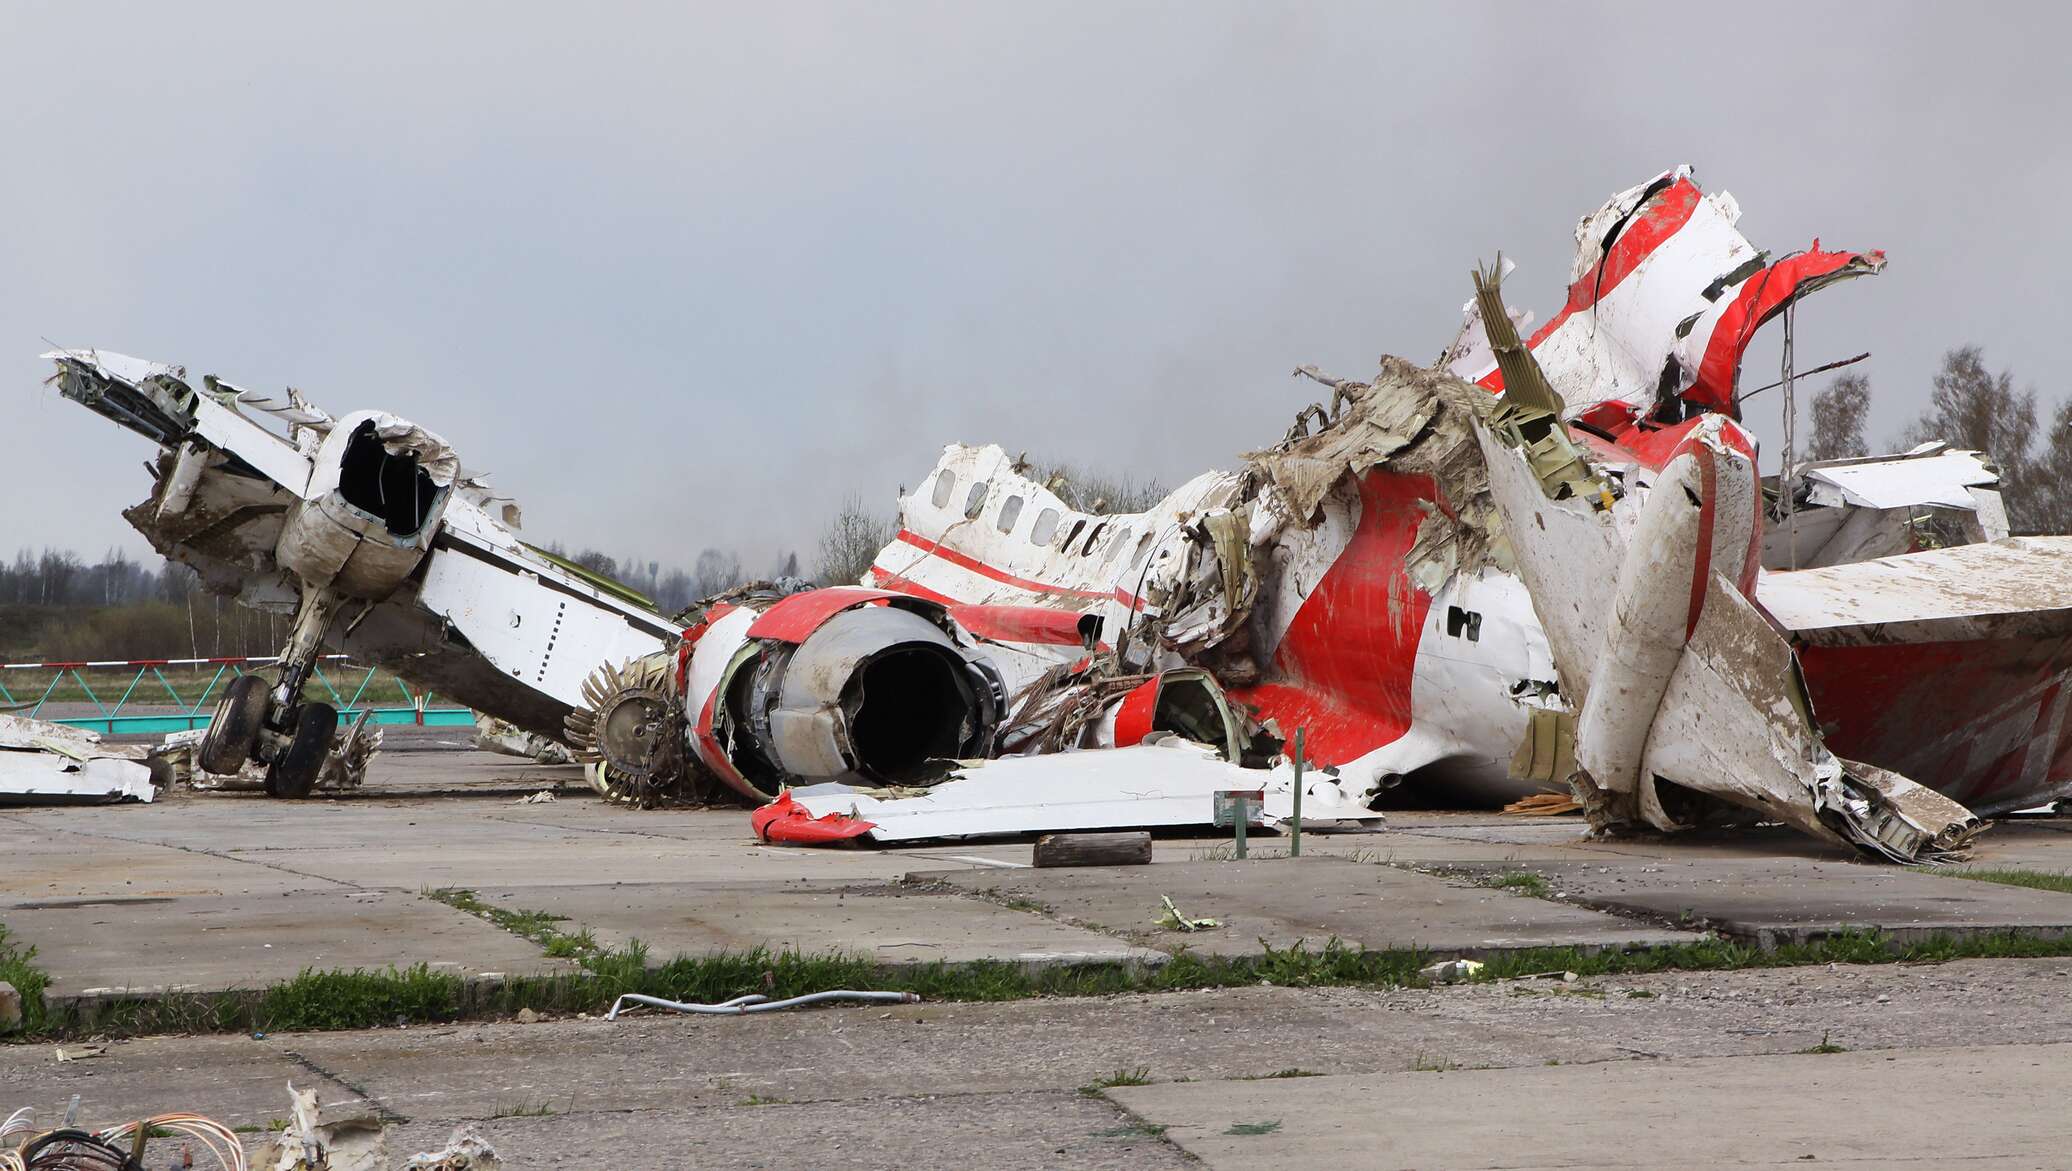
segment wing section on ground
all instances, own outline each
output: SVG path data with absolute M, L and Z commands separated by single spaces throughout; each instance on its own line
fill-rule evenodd
M 2064 735 L 2072 680 L 2072 537 L 2018 537 L 1762 577 L 1757 599 L 1796 642 L 1814 710 L 1836 752 L 1912 776 L 1931 779 L 1939 791 L 1986 814 L 2043 804 L 2072 793 L 2072 739 Z

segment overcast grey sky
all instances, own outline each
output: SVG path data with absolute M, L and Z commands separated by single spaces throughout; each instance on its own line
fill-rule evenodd
M 783 546 L 807 549 L 844 492 L 885 505 L 955 439 L 1177 481 L 1277 436 L 1311 391 L 1286 376 L 1303 361 L 1362 376 L 1385 351 L 1429 361 L 1453 335 L 1471 264 L 1501 248 L 1522 265 L 1509 299 L 1546 317 L 1560 304 L 1575 220 L 1613 192 L 1683 161 L 1743 204 L 1742 230 L 1761 247 L 1884 247 L 1889 271 L 1812 298 L 1800 312 L 1801 366 L 1868 348 L 1881 437 L 1919 409 L 1938 353 L 1968 340 L 2051 399 L 2062 395 L 2070 99 L 2065 5 L 1141 5 L 1103 4 L 370 5 L 8 4 L 0 8 L 0 381 L 8 501 L 0 509 L 0 552 L 24 545 L 145 548 L 117 514 L 146 493 L 145 444 L 41 387 L 43 338 L 185 364 L 254 387 L 299 386 L 332 411 L 387 407 L 442 433 L 526 507 L 527 537 L 689 563 L 701 546 L 737 547 L 757 571 Z M 1775 392 L 1751 415 L 1774 435 Z M 1750 366 L 1774 370 L 1774 336 Z

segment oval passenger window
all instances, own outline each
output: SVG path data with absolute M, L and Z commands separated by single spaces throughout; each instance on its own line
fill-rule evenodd
M 1115 561 L 1122 550 L 1128 546 L 1132 535 L 1129 529 L 1125 528 L 1117 534 L 1103 560 L 1104 566 Z
M 1152 534 L 1146 533 L 1140 539 L 1130 562 L 1132 569 L 1141 566 L 1145 560 L 1152 544 Z
M 1011 533 L 1023 507 L 1023 498 L 1019 496 L 1011 496 L 1001 506 L 996 522 L 998 530 L 1002 533 Z
M 1046 507 L 1038 516 L 1032 526 L 1029 538 L 1032 544 L 1039 546 L 1047 546 L 1055 534 L 1059 516 L 1058 510 Z

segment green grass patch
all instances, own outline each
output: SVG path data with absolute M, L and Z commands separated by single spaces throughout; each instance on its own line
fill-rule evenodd
M 1939 876 L 1964 879 L 2064 893 L 2072 893 L 2072 874 L 2054 871 L 2036 871 L 2013 868 L 1923 868 L 1923 872 Z
M 571 932 L 564 931 L 557 925 L 567 922 L 567 917 L 539 910 L 511 910 L 482 901 L 474 890 L 463 888 L 437 888 L 423 891 L 424 896 L 482 919 L 541 946 L 547 956 L 582 961 L 601 954 L 602 950 L 588 929 Z
M 34 1034 L 45 1027 L 45 991 L 48 981 L 47 975 L 33 965 L 35 947 L 20 943 L 10 935 L 4 924 L 0 924 L 0 982 L 11 984 L 20 995 L 22 1007 L 22 1031 Z
M 1549 898 L 1554 893 L 1551 884 L 1542 876 L 1527 872 L 1509 872 L 1491 876 L 1485 884 L 1496 888 L 1510 890 L 1537 898 Z
M 1822 1040 L 1819 1044 L 1800 1051 L 1803 1054 L 1833 1054 L 1847 1052 L 1846 1047 L 1831 1043 L 1829 1031 L 1824 1030 Z
M 1319 1072 L 1290 1067 L 1265 1074 L 1249 1075 L 1240 1076 L 1237 1080 L 1268 1080 L 1319 1077 L 1324 1075 Z
M 1278 1120 L 1251 1123 L 1233 1123 L 1223 1134 L 1233 1136 L 1259 1136 L 1273 1133 L 1281 1129 L 1282 1123 Z
M 1147 1085 L 1151 1083 L 1148 1067 L 1138 1067 L 1128 1070 L 1118 1070 L 1107 1076 L 1095 1079 L 1091 1082 L 1079 1088 L 1079 1095 L 1086 1097 L 1097 1097 L 1103 1090 L 1120 1086 Z
M 422 965 L 374 970 L 309 971 L 266 989 L 223 993 L 116 996 L 49 1001 L 29 948 L 0 943 L 0 976 L 23 988 L 28 1037 L 59 1039 L 92 1035 L 357 1029 L 511 1016 L 524 1008 L 545 1014 L 603 1013 L 621 993 L 637 992 L 678 1001 L 717 1002 L 755 991 L 776 998 L 840 988 L 910 992 L 935 1002 L 993 1002 L 1042 997 L 1085 997 L 1253 986 L 1424 987 L 1418 971 L 1434 957 L 1415 950 L 1369 950 L 1333 939 L 1316 948 L 1301 943 L 1239 956 L 1213 956 L 1184 951 L 1159 965 L 1109 961 L 1039 966 L 1003 961 L 886 965 L 856 954 L 753 950 L 652 961 L 644 945 L 595 950 L 579 957 L 580 970 L 483 982 Z M 1768 950 L 1721 939 L 1634 950 L 1539 949 L 1487 956 L 1477 982 L 1572 970 L 1582 977 L 1786 967 L 1829 963 L 1872 964 L 2031 956 L 2072 956 L 2072 939 L 2004 933 L 1957 938 L 1939 937 L 1902 944 L 1874 933 L 1843 935 Z M 569 938 L 538 913 L 508 912 L 519 925 Z

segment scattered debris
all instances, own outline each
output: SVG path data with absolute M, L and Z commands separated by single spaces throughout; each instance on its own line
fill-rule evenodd
M 1538 816 L 1555 816 L 1579 813 L 1583 806 L 1567 791 L 1543 791 L 1523 797 L 1502 807 L 1504 813 Z
M 416 1154 L 405 1164 L 406 1171 L 497 1171 L 502 1165 L 494 1149 L 472 1124 L 464 1124 L 453 1132 L 446 1146 L 439 1151 Z
M 698 1015 L 742 1015 L 777 1011 L 813 1004 L 839 1002 L 889 1003 L 919 1003 L 922 997 L 909 992 L 831 990 L 774 1000 L 760 994 L 750 994 L 715 1004 L 682 1003 L 637 993 L 627 993 L 616 999 L 604 1019 L 616 1020 L 624 1005 L 629 1002 Z
M 533 804 L 552 803 L 558 800 L 555 794 L 552 790 L 541 790 L 515 800 L 511 803 L 518 804 Z
M 1206 826 L 1212 822 L 1214 793 L 1235 788 L 1266 788 L 1265 824 L 1274 825 L 1292 815 L 1293 771 L 1285 766 L 1272 770 L 1245 769 L 1222 758 L 1215 747 L 1158 733 L 1131 747 L 1032 757 L 1010 757 L 956 766 L 944 780 L 917 794 L 832 783 L 793 789 L 779 802 L 756 811 L 751 821 L 764 841 L 816 844 L 862 837 L 881 842 L 1103 829 L 1121 826 Z M 1377 825 L 1383 818 L 1325 773 L 1314 771 L 1304 774 L 1304 830 Z
M 88 804 L 130 801 L 150 803 L 156 796 L 153 768 L 144 761 L 145 751 L 134 746 L 103 745 L 97 732 L 0 712 L 0 805 Z
M 573 763 L 576 755 L 568 746 L 553 738 L 525 729 L 486 713 L 476 713 L 475 748 L 528 759 L 540 764 L 557 765 Z
M 1157 923 L 1168 929 L 1189 932 L 1218 928 L 1223 925 L 1220 920 L 1212 918 L 1190 918 L 1182 914 L 1168 896 L 1160 895 L 1163 912 Z
M 344 1118 L 321 1119 L 316 1090 L 298 1090 L 289 1082 L 290 1114 L 287 1127 L 259 1146 L 254 1159 L 254 1171 L 388 1171 L 387 1148 L 387 1128 L 376 1115 L 363 1110 Z
M 1420 976 L 1434 983 L 1452 983 L 1474 980 L 1486 966 L 1483 962 L 1467 959 L 1454 959 L 1430 964 L 1420 969 Z
M 204 792 L 250 792 L 267 790 L 268 767 L 247 758 L 233 775 L 208 772 L 200 763 L 201 747 L 207 736 L 205 728 L 168 734 L 155 755 L 166 762 L 171 782 Z M 368 765 L 383 743 L 382 728 L 371 723 L 371 712 L 364 710 L 353 723 L 339 727 L 311 789 L 336 793 L 359 788 L 364 782 Z

